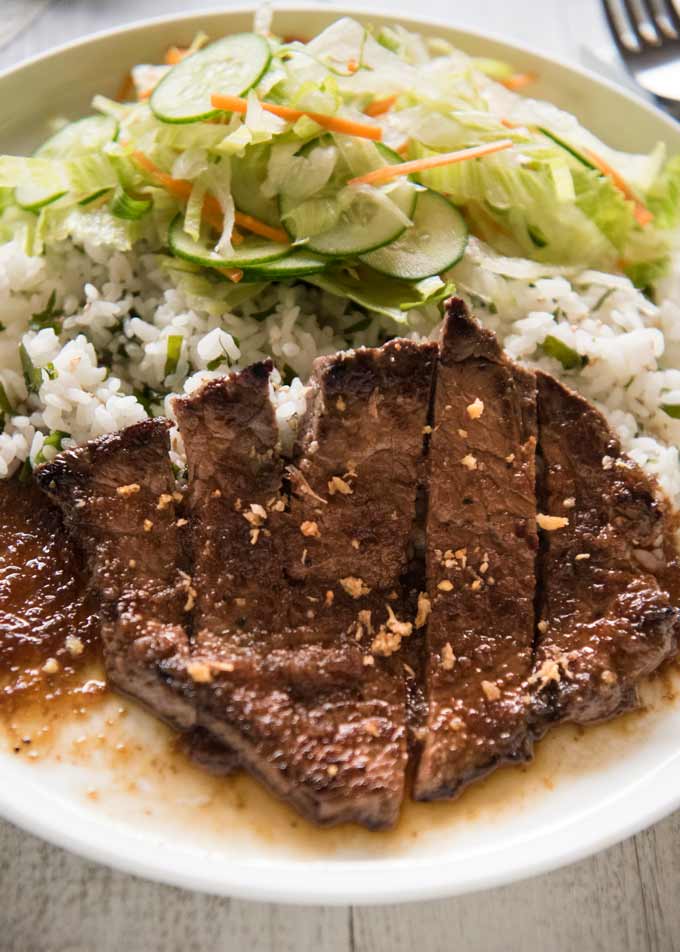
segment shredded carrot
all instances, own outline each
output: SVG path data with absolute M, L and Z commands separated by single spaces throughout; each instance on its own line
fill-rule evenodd
M 649 224 L 654 220 L 654 216 L 637 197 L 629 185 L 618 172 L 607 163 L 601 156 L 586 148 L 582 149 L 584 154 L 599 170 L 603 174 L 609 178 L 617 189 L 622 193 L 624 197 L 634 205 L 634 211 L 635 219 L 642 228 Z
M 328 130 L 378 141 L 382 139 L 382 127 L 342 117 L 328 115 L 265 102 L 259 103 L 264 110 L 288 121 L 296 121 L 303 117 L 307 117 Z M 246 99 L 239 97 L 217 94 L 212 94 L 211 101 L 213 107 L 225 111 L 246 114 L 248 103 Z
M 193 187 L 190 181 L 175 178 L 164 172 L 147 156 L 143 152 L 136 151 L 132 154 L 136 164 L 150 175 L 168 192 L 183 202 L 188 202 Z M 289 244 L 290 240 L 286 232 L 282 229 L 275 228 L 249 215 L 236 211 L 235 218 L 237 225 L 251 232 L 280 243 Z M 207 195 L 204 200 L 202 214 L 205 221 L 218 232 L 223 229 L 224 218 L 220 204 L 213 195 Z M 233 244 L 237 245 L 243 242 L 243 236 L 234 228 L 231 238 Z
M 171 66 L 175 65 L 185 58 L 189 54 L 190 50 L 189 48 L 178 47 L 173 45 L 168 48 L 164 58 L 165 64 Z
M 440 154 L 395 165 L 385 166 L 349 180 L 349 185 L 366 184 L 382 184 L 394 178 L 421 172 L 431 169 L 471 159 L 478 158 L 511 148 L 513 144 L 509 139 L 499 141 L 454 152 Z
M 356 60 L 352 59 L 348 61 L 347 66 L 348 72 L 352 73 L 356 73 L 359 69 L 359 65 Z
M 364 110 L 364 114 L 370 117 L 376 117 L 384 114 L 391 110 L 397 99 L 397 95 L 393 95 L 380 99 L 374 99 Z
M 226 276 L 230 280 L 234 283 L 237 283 L 241 281 L 243 277 L 243 270 L 236 268 L 228 269 L 230 268 L 216 268 L 216 270 Z
M 503 86 L 508 89 L 516 92 L 521 90 L 535 82 L 537 78 L 536 74 L 530 73 L 517 73 L 499 81 Z
M 408 153 L 410 143 L 408 139 L 407 139 L 394 150 L 398 154 L 403 157 L 407 155 Z
M 279 243 L 286 244 L 290 244 L 290 239 L 287 233 L 282 229 L 270 226 L 251 216 L 236 210 L 235 215 L 235 220 L 237 224 L 246 230 Z
M 116 95 L 116 100 L 119 102 L 126 102 L 133 98 L 134 92 L 134 85 L 131 73 L 129 71 L 123 79 Z
M 150 98 L 154 91 L 155 87 L 150 87 L 140 92 L 137 97 L 140 102 L 144 101 Z
M 507 119 L 503 118 L 500 121 L 503 126 L 508 129 L 513 129 L 518 128 L 518 125 Z

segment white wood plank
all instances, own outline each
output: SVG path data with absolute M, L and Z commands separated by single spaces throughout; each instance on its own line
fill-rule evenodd
M 636 864 L 634 843 L 630 841 L 591 859 L 549 875 L 487 893 L 414 906 L 354 909 L 355 952 L 407 952 L 420 948 L 433 952 L 450 952 L 452 948 L 473 952 L 507 952 L 511 950 L 539 950 L 543 952 L 564 952 L 568 950 L 639 952 L 652 948 L 647 939 L 647 925 Z
M 92 864 L 55 848 L 6 824 L 0 825 L 0 949 L 4 952 L 174 952 L 269 952 L 275 948 L 278 952 L 346 952 L 349 948 L 349 917 L 346 909 L 302 908 L 250 903 L 221 899 L 150 883 Z

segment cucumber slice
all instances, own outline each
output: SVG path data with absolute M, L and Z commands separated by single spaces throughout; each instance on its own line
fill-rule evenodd
M 468 229 L 461 213 L 443 195 L 431 190 L 418 192 L 412 227 L 407 229 L 396 241 L 378 250 L 362 256 L 360 260 L 382 274 L 408 280 L 419 280 L 442 273 L 458 262 L 465 252 L 468 236 Z
M 118 124 L 112 116 L 94 115 L 69 124 L 60 130 L 35 151 L 34 156 L 47 159 L 59 159 L 76 158 L 89 153 L 98 152 L 105 144 L 116 139 L 118 131 Z M 37 211 L 64 195 L 67 191 L 59 184 L 36 183 L 35 185 L 23 185 L 15 189 L 15 198 L 18 205 L 29 211 Z M 88 196 L 84 201 L 93 200 L 95 196 Z M 100 195 L 105 190 L 99 190 Z
M 173 220 L 169 229 L 168 242 L 172 253 L 176 256 L 206 267 L 221 268 L 250 268 L 288 256 L 293 250 L 292 246 L 277 243 L 258 237 L 246 237 L 244 241 L 234 249 L 234 255 L 230 257 L 221 256 L 212 249 L 207 241 L 195 242 L 183 229 L 183 216 L 179 213 Z
M 296 251 L 286 257 L 263 263 L 253 268 L 248 267 L 244 274 L 244 280 L 270 280 L 285 279 L 321 273 L 327 266 L 328 260 L 304 251 Z
M 306 201 L 300 202 L 293 196 L 284 192 L 280 196 L 279 204 L 281 217 L 284 225 L 295 240 L 307 239 L 306 248 L 311 252 L 332 258 L 343 258 L 357 256 L 374 250 L 395 241 L 406 229 L 402 216 L 411 217 L 414 211 L 417 193 L 413 184 L 407 180 L 400 181 L 391 187 L 387 194 L 379 195 L 378 190 L 357 188 L 354 195 L 345 207 L 340 208 L 338 196 L 349 178 L 356 174 L 356 169 L 351 170 L 340 156 L 335 170 L 326 186 Z M 303 154 L 312 155 L 314 148 L 326 143 L 323 137 L 306 146 Z M 378 160 L 372 167 L 380 167 L 389 156 L 377 148 L 374 153 Z M 397 207 L 392 212 L 389 200 Z
M 271 50 L 265 38 L 252 33 L 242 33 L 223 38 L 203 48 L 174 66 L 157 85 L 150 99 L 150 107 L 158 119 L 167 123 L 190 123 L 211 118 L 220 112 L 211 105 L 211 95 L 215 93 L 240 96 L 256 85 L 268 68 L 271 58 Z

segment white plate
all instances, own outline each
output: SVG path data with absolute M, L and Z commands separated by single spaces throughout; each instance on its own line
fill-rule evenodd
M 401 827 L 392 834 L 369 834 L 358 830 L 314 831 L 244 778 L 220 782 L 189 767 L 169 751 L 169 733 L 132 704 L 115 700 L 50 734 L 32 736 L 35 759 L 0 751 L 0 813 L 25 829 L 90 858 L 139 875 L 194 889 L 253 899 L 303 903 L 376 903 L 432 898 L 491 887 L 567 864 L 605 847 L 660 819 L 680 804 L 680 709 L 669 697 L 669 676 L 649 690 L 649 711 L 583 732 L 563 727 L 539 746 L 537 759 L 530 768 L 501 771 L 451 805 L 407 805 Z M 94 92 L 114 95 L 120 78 L 133 63 L 158 61 L 168 44 L 186 44 L 200 28 L 212 36 L 251 28 L 252 13 L 244 9 L 159 19 L 110 32 L 62 48 L 0 75 L 0 151 L 24 152 L 45 136 L 50 115 L 83 115 Z M 429 35 L 441 35 L 472 54 L 503 58 L 541 76 L 535 92 L 578 114 L 584 123 L 614 146 L 642 151 L 663 138 L 672 151 L 680 151 L 680 127 L 642 102 L 593 75 L 502 42 L 423 20 L 401 18 L 405 25 Z M 384 24 L 391 19 L 366 10 L 295 6 L 276 9 L 274 26 L 278 33 L 312 35 L 344 12 Z

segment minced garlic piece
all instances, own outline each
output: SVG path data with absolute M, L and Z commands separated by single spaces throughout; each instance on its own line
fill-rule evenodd
M 375 720 L 369 720 L 365 722 L 364 727 L 365 731 L 370 735 L 374 737 L 379 736 L 379 729 L 378 725 Z
M 334 599 L 334 592 L 331 590 L 326 590 L 325 597 L 324 601 L 326 606 L 329 607 L 333 605 Z
M 157 509 L 161 511 L 165 509 L 169 505 L 173 502 L 173 498 L 172 494 L 162 493 L 158 500 Z
M 340 583 L 344 590 L 353 598 L 357 598 L 368 595 L 371 590 L 368 586 L 366 586 L 362 579 L 354 576 L 349 576 L 339 580 Z
M 176 527 L 180 528 L 184 527 L 188 524 L 188 520 L 185 518 L 180 518 L 175 523 Z
M 546 660 L 536 672 L 531 675 L 528 681 L 529 684 L 539 683 L 539 690 L 545 687 L 548 683 L 553 682 L 559 683 L 561 679 L 559 664 L 553 660 Z
M 589 553 L 580 553 L 575 556 L 575 560 L 578 561 L 587 560 L 591 557 Z
M 264 507 L 259 504 L 251 504 L 249 511 L 243 512 L 243 517 L 254 527 L 260 527 L 267 520 L 268 515 Z
M 144 521 L 143 526 L 145 532 L 150 532 L 153 528 L 153 523 L 150 519 L 146 518 Z
M 336 401 L 336 407 L 340 412 L 344 412 L 346 408 L 346 404 L 342 396 L 339 396 Z
M 374 666 L 375 662 L 374 656 L 370 655 L 365 655 L 363 658 L 363 665 L 366 666 Z
M 418 629 L 424 627 L 431 612 L 431 602 L 429 596 L 424 591 L 418 594 L 417 613 L 415 621 L 415 628 Z
M 548 515 L 546 514 L 538 513 L 536 518 L 538 526 L 545 531 L 553 531 L 561 529 L 565 527 L 569 524 L 569 519 L 565 517 Z
M 56 658 L 50 658 L 42 665 L 42 671 L 47 674 L 53 674 L 57 673 L 60 669 L 60 665 Z
M 549 624 L 546 620 L 538 621 L 537 627 L 539 632 L 543 634 L 547 632 L 549 628 Z
M 482 690 L 489 701 L 499 700 L 501 696 L 501 692 L 497 684 L 484 680 L 481 683 Z
M 444 579 L 438 583 L 437 588 L 441 591 L 448 592 L 452 591 L 454 586 L 451 581 Z
M 235 667 L 234 663 L 226 661 L 223 662 L 217 661 L 210 662 L 210 667 L 222 672 L 230 673 L 234 671 Z
M 338 766 L 334 764 L 327 766 L 327 772 L 328 776 L 333 777 L 337 775 L 339 771 Z
M 468 434 L 467 430 L 463 429 L 458 429 L 458 435 L 463 439 L 467 439 L 468 435 Z
M 371 647 L 371 651 L 376 654 L 387 657 L 395 653 L 401 647 L 401 638 L 398 634 L 388 631 L 385 625 L 381 627 L 373 641 Z
M 184 605 L 184 611 L 188 612 L 192 610 L 195 604 L 197 592 L 192 586 L 187 586 L 187 597 L 186 601 Z
M 446 670 L 453 670 L 455 663 L 455 656 L 451 645 L 448 641 L 442 648 L 441 657 L 441 661 L 442 667 Z
M 575 507 L 576 503 L 575 497 L 568 497 L 563 500 L 563 508 L 570 509 Z
M 618 679 L 616 673 L 610 670 L 604 670 L 601 675 L 601 679 L 605 684 L 612 685 L 616 683 Z
M 373 635 L 372 610 L 365 609 L 358 612 L 358 621 L 366 630 L 369 635 Z
M 320 533 L 319 528 L 317 523 L 313 521 L 304 521 L 300 526 L 300 530 L 303 536 L 308 537 L 319 537 Z
M 200 661 L 192 661 L 187 666 L 187 671 L 192 680 L 197 683 L 210 683 L 212 680 L 212 673 L 209 665 Z
M 482 581 L 480 579 L 476 579 L 471 583 L 470 588 L 473 591 L 478 591 L 481 589 L 482 585 Z
M 505 461 L 510 464 L 514 463 L 515 458 L 515 454 L 514 453 L 510 453 L 505 457 Z
M 480 398 L 476 398 L 472 403 L 468 405 L 466 409 L 469 417 L 474 420 L 479 419 L 482 415 L 484 411 L 484 402 Z
M 394 612 L 389 604 L 387 604 L 388 620 L 385 625 L 389 630 L 403 638 L 410 636 L 413 630 L 413 624 L 409 622 L 402 622 L 395 616 Z
M 78 636 L 68 635 L 65 641 L 65 645 L 67 650 L 72 657 L 80 656 L 84 651 L 84 645 L 81 639 Z
M 133 483 L 127 485 L 119 486 L 116 491 L 118 495 L 126 497 L 137 493 L 141 491 L 141 486 L 137 483 Z
M 467 454 L 461 461 L 461 464 L 471 471 L 476 470 L 478 465 L 477 460 L 475 456 L 471 454 Z
M 381 626 L 372 644 L 371 649 L 374 653 L 384 656 L 388 656 L 396 652 L 400 648 L 402 639 L 411 635 L 414 626 L 409 622 L 402 622 L 395 615 L 390 605 L 386 605 L 388 615 L 388 619 L 385 624 Z
M 343 495 L 348 495 L 354 493 L 351 487 L 343 478 L 334 475 L 328 482 L 328 490 L 330 495 L 333 495 L 337 492 Z
M 465 722 L 459 717 L 455 716 L 450 719 L 448 723 L 450 729 L 456 732 L 462 731 L 465 727 Z

